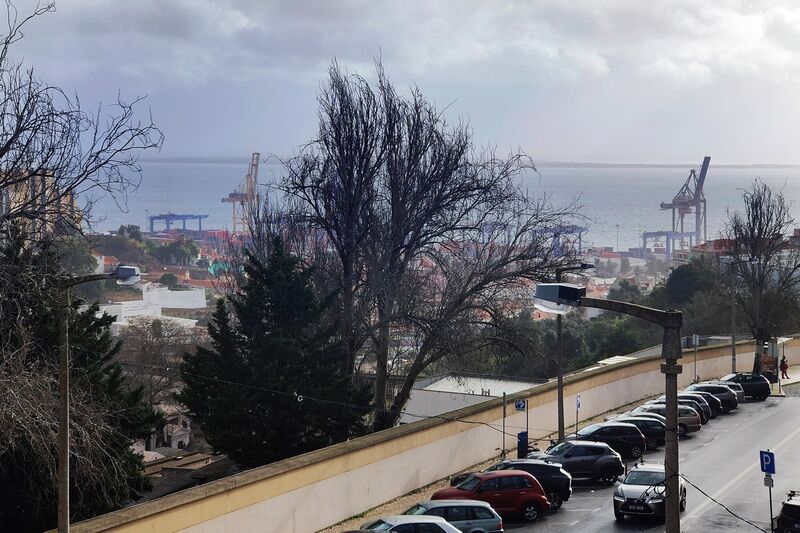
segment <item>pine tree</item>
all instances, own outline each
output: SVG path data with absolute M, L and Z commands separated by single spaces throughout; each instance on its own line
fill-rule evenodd
M 369 386 L 353 382 L 352 376 L 340 374 L 340 363 L 343 347 L 335 326 L 327 318 L 328 304 L 317 297 L 311 280 L 311 270 L 303 267 L 299 259 L 286 252 L 280 240 L 276 238 L 273 251 L 265 264 L 248 254 L 245 269 L 247 280 L 239 295 L 231 300 L 230 306 L 220 299 L 208 330 L 212 341 L 210 348 L 199 347 L 195 354 L 187 354 L 181 370 L 186 387 L 179 396 L 203 430 L 210 444 L 247 467 L 257 466 L 340 442 L 365 431 L 364 415 L 369 411 Z

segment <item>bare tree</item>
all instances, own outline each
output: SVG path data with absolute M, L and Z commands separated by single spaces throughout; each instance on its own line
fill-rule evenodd
M 287 162 L 287 176 L 283 185 L 309 223 L 324 230 L 338 258 L 338 286 L 344 334 L 348 347 L 346 371 L 352 370 L 357 356 L 371 345 L 374 357 L 367 353 L 375 375 L 375 429 L 393 426 L 406 402 L 413 382 L 429 365 L 449 353 L 475 349 L 488 340 L 481 331 L 493 309 L 514 297 L 512 292 L 529 290 L 531 281 L 544 279 L 552 267 L 571 261 L 569 254 L 558 254 L 554 244 L 560 221 L 574 216 L 574 206 L 554 210 L 544 198 L 531 197 L 520 184 L 519 175 L 534 166 L 524 153 L 500 159 L 492 150 L 475 152 L 471 130 L 463 122 L 451 126 L 415 87 L 407 99 L 397 94 L 378 63 L 378 83 L 375 89 L 359 76 L 346 76 L 334 62 L 330 70 L 330 80 L 320 96 L 320 137 L 306 146 L 300 155 Z M 410 363 L 403 368 L 403 382 L 389 409 L 386 405 L 386 385 L 390 367 L 389 348 L 393 329 L 416 338 L 417 347 Z
M 10 59 L 11 46 L 23 37 L 23 27 L 35 17 L 55 10 L 55 4 L 51 2 L 37 6 L 31 14 L 21 18 L 10 0 L 6 0 L 7 16 L 7 30 L 0 40 L 0 239 L 8 232 L 11 223 L 25 221 L 32 238 L 44 230 L 63 225 L 79 228 L 88 218 L 94 194 L 110 194 L 120 203 L 124 203 L 127 192 L 138 186 L 140 169 L 136 157 L 141 150 L 161 146 L 163 135 L 149 117 L 143 121 L 136 119 L 136 109 L 142 98 L 126 101 L 119 96 L 115 105 L 89 112 L 82 109 L 78 96 L 71 96 L 57 86 L 50 85 L 38 78 L 33 69 Z M 84 205 L 78 207 L 78 196 Z
M 169 401 L 180 383 L 179 369 L 184 353 L 194 348 L 199 340 L 193 330 L 170 319 L 159 319 L 140 317 L 132 320 L 120 336 L 122 343 L 118 358 L 132 385 L 142 386 L 145 400 L 150 406 L 156 406 L 165 401 Z
M 788 242 L 784 236 L 792 230 L 795 221 L 790 214 L 790 207 L 781 192 L 775 192 L 767 185 L 756 178 L 750 189 L 743 191 L 744 211 L 729 212 L 723 236 L 730 241 L 729 262 L 735 270 L 735 283 L 747 288 L 743 292 L 734 287 L 737 306 L 747 318 L 756 347 L 753 372 L 761 372 L 762 347 L 775 335 L 788 332 L 786 328 L 793 327 L 793 319 L 797 317 L 800 280 L 800 248 Z M 731 276 L 722 276 L 723 281 L 730 282 Z

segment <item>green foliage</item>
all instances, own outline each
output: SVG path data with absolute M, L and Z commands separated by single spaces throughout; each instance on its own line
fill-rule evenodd
M 229 317 L 229 306 L 222 300 L 218 300 L 212 323 L 207 327 L 212 341 L 210 348 L 198 347 L 195 354 L 187 354 L 180 371 L 186 385 L 179 398 L 188 408 L 211 445 L 248 467 L 264 464 L 340 442 L 365 431 L 364 415 L 369 409 L 370 387 L 353 383 L 351 376 L 342 374 L 339 370 L 343 347 L 334 326 L 324 320 L 327 305 L 317 300 L 311 282 L 311 270 L 302 268 L 298 259 L 285 251 L 280 241 L 276 240 L 273 251 L 265 265 L 249 254 L 246 265 L 247 282 L 231 305 L 236 322 Z
M 170 264 L 187 265 L 193 263 L 196 259 L 200 251 L 199 246 L 194 241 L 181 235 L 178 240 L 152 249 L 151 254 L 160 261 L 165 264 Z
M 162 275 L 159 279 L 159 283 L 165 285 L 171 289 L 178 285 L 179 281 L 178 277 L 173 273 L 168 272 Z
M 708 291 L 718 284 L 717 273 L 708 260 L 700 259 L 693 259 L 688 263 L 680 266 L 672 271 L 665 284 L 666 300 L 669 305 L 678 307 L 691 301 L 696 293 L 700 291 Z
M 114 256 L 122 263 L 138 265 L 146 261 L 145 245 L 125 236 L 105 235 L 92 235 L 88 237 L 91 248 L 99 255 L 103 255 Z
M 638 286 L 626 280 L 621 280 L 618 286 L 610 288 L 608 295 L 608 299 L 632 303 L 639 303 L 643 300 L 643 296 Z
M 118 230 L 118 235 L 124 237 L 140 242 L 144 241 L 143 239 L 139 225 L 121 225 Z
M 620 272 L 621 274 L 625 274 L 631 271 L 631 266 L 630 259 L 626 256 L 622 256 L 620 263 Z

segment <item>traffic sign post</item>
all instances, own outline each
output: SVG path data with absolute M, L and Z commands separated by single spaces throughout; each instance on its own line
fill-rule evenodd
M 767 450 L 765 451 L 760 451 L 760 461 L 761 471 L 765 473 L 764 484 L 768 489 L 769 499 L 769 508 L 770 518 L 769 522 L 770 526 L 769 532 L 773 533 L 773 515 L 772 494 L 772 490 L 774 483 L 772 476 L 776 473 L 774 453 Z
M 526 439 L 529 429 L 529 421 L 528 402 L 524 398 L 519 400 L 515 400 L 515 410 L 519 412 L 524 411 L 526 414 L 526 429 L 525 431 L 526 435 Z

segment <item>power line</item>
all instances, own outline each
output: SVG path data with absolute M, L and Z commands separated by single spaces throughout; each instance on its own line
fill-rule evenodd
M 762 532 L 767 533 L 767 531 L 758 526 L 754 523 L 737 514 L 725 505 L 714 498 L 699 487 L 693 483 L 682 474 L 681 473 L 681 477 L 689 484 L 696 489 L 713 502 L 720 506 L 727 511 L 731 515 L 739 520 L 748 524 Z

